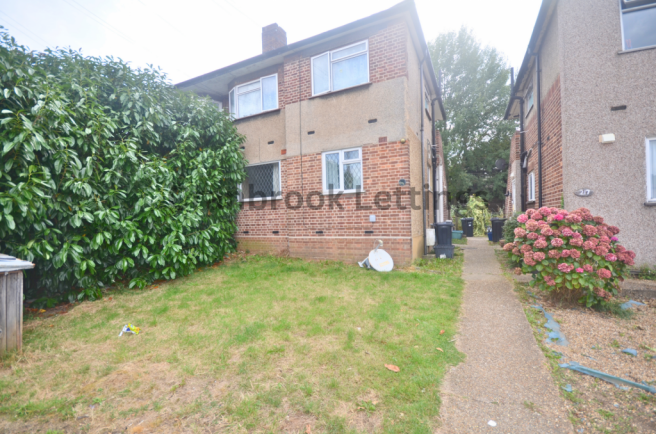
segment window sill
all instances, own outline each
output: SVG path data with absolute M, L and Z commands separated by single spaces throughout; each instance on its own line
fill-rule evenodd
M 332 196 L 340 194 L 359 194 L 366 193 L 366 191 L 362 190 L 345 190 L 347 191 L 339 190 L 333 190 L 332 192 L 330 191 L 323 191 L 323 196 Z
M 633 49 L 625 50 L 618 51 L 617 54 L 619 55 L 632 53 L 640 51 L 651 50 L 656 49 L 656 45 L 652 45 L 650 46 L 642 47 Z
M 281 200 L 283 199 L 282 195 L 277 197 L 257 198 L 250 199 L 248 198 L 244 199 L 240 199 L 239 202 L 244 203 L 253 202 L 257 202 L 273 200 Z
M 253 118 L 258 116 L 276 112 L 280 112 L 281 108 L 277 108 L 275 109 L 269 110 L 258 113 L 251 115 L 239 118 L 235 118 L 233 122 L 238 122 L 244 120 Z
M 373 82 L 367 82 L 365 83 L 364 83 L 349 87 L 341 89 L 334 91 L 325 92 L 320 94 L 311 96 L 309 99 L 312 99 L 321 97 L 328 96 L 354 89 L 362 87 L 366 87 L 370 86 Z
M 644 206 L 649 207 L 656 207 L 656 201 L 649 201 L 644 203 Z
M 529 205 L 535 204 L 537 202 L 534 200 L 529 200 L 531 201 L 527 201 L 526 204 Z

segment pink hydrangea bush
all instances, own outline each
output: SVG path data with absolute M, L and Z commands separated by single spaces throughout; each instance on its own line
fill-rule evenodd
M 618 244 L 619 228 L 606 224 L 602 217 L 593 216 L 587 208 L 581 208 L 571 212 L 555 208 L 543 207 L 537 210 L 531 209 L 517 217 L 519 225 L 514 231 L 515 237 L 514 242 L 505 244 L 504 249 L 512 260 L 519 266 L 513 271 L 517 274 L 534 274 L 533 284 L 559 298 L 569 300 L 577 298 L 588 306 L 607 302 L 617 295 L 619 282 L 623 280 L 630 266 L 634 265 L 635 253 Z

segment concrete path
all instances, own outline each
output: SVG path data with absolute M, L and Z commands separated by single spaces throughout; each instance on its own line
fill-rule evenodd
M 549 372 L 546 359 L 537 345 L 511 282 L 502 275 L 492 247 L 486 238 L 470 238 L 465 250 L 465 262 L 463 274 L 466 283 L 459 332 L 456 338 L 456 348 L 467 355 L 465 362 L 455 367 L 446 375 L 442 388 L 442 400 L 441 415 L 443 424 L 439 433 L 574 433 L 573 429 L 567 417 L 567 412 L 556 386 Z M 489 420 L 496 422 L 496 428 L 488 425 Z

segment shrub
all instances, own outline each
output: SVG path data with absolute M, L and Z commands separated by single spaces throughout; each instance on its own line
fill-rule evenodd
M 603 218 L 591 215 L 589 209 L 581 208 L 570 213 L 565 210 L 544 207 L 537 210 L 531 209 L 516 218 L 520 226 L 514 229 L 515 241 L 504 246 L 510 257 L 521 261 L 522 266 L 515 269 L 516 274 L 531 273 L 535 276 L 532 285 L 536 285 L 542 290 L 549 291 L 557 298 L 571 301 L 576 298 L 588 307 L 610 301 L 617 293 L 619 283 L 628 273 L 628 267 L 634 264 L 635 253 L 617 243 L 618 228 L 604 223 Z
M 488 209 L 487 205 L 483 199 L 475 195 L 469 197 L 467 205 L 467 216 L 473 218 L 474 232 L 474 236 L 486 236 L 487 232 L 486 230 L 491 224 L 491 215 Z
M 508 241 L 513 240 L 515 237 L 514 232 L 515 228 L 519 227 L 520 223 L 517 221 L 517 217 L 522 213 L 520 212 L 516 212 L 504 222 L 502 238 Z
M 36 262 L 36 270 L 28 272 L 25 286 L 28 298 L 44 293 L 49 297 L 99 297 L 101 288 L 118 281 L 140 288 L 156 279 L 169 279 L 189 274 L 201 264 L 210 264 L 234 249 L 235 216 L 238 210 L 238 185 L 244 177 L 244 162 L 239 147 L 243 140 L 228 117 L 210 101 L 178 90 L 168 83 L 164 74 L 155 69 L 135 70 L 120 60 L 85 57 L 73 50 L 48 50 L 43 53 L 30 52 L 0 30 L 0 138 L 3 146 L 0 153 L 0 251 Z

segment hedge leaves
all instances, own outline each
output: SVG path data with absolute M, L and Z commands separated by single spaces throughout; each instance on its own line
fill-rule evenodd
M 78 52 L 64 49 L 30 52 L 0 30 L 0 252 L 36 262 L 36 269 L 27 273 L 26 288 L 27 296 L 95 298 L 101 294 L 99 289 L 119 281 L 142 287 L 156 279 L 170 279 L 189 274 L 200 265 L 213 263 L 234 248 L 235 217 L 240 207 L 237 200 L 238 186 L 244 175 L 244 161 L 239 148 L 243 140 L 228 117 L 209 100 L 178 91 L 166 81 L 166 75 L 155 69 L 135 70 L 119 59 L 84 57 Z

